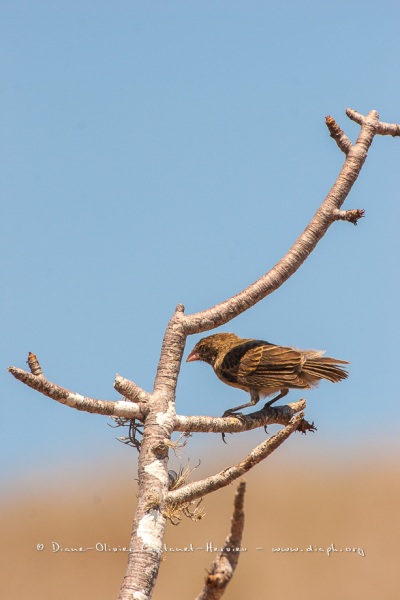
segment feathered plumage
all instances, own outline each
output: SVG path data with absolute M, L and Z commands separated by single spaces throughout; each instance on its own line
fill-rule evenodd
M 251 399 L 249 403 L 225 411 L 224 416 L 234 413 L 238 410 L 256 404 L 260 398 L 279 392 L 279 394 L 264 406 L 269 406 L 273 403 L 287 394 L 290 389 L 309 389 L 318 384 L 321 379 L 325 379 L 335 383 L 347 378 L 348 372 L 339 365 L 350 364 L 346 361 L 323 356 L 324 351 L 308 350 L 300 350 L 295 348 L 278 346 L 262 340 L 248 339 L 243 339 L 232 333 L 219 333 L 204 338 L 199 341 L 187 358 L 187 362 L 199 360 L 205 361 L 211 365 L 219 379 L 228 385 L 241 389 L 250 393 Z

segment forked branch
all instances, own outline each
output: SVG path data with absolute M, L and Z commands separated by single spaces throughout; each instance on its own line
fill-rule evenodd
M 169 492 L 167 496 L 167 503 L 176 506 L 201 498 L 205 495 L 227 486 L 235 480 L 242 476 L 268 456 L 282 444 L 297 428 L 304 415 L 305 414 L 301 413 L 291 419 L 288 425 L 271 438 L 263 442 L 255 448 L 250 453 L 246 458 L 237 465 L 226 468 L 222 472 L 199 481 L 188 484 L 176 490 Z
M 36 375 L 15 367 L 9 367 L 9 372 L 18 380 L 46 396 L 60 403 L 76 409 L 91 413 L 99 414 L 116 417 L 134 418 L 143 420 L 143 412 L 138 404 L 132 402 L 100 400 L 88 397 L 69 390 L 58 385 L 46 379 L 41 370 L 39 363 L 36 358 L 35 368 L 37 373 L 40 367 L 40 374 Z
M 325 234 L 332 223 L 338 219 L 337 212 L 343 204 L 360 172 L 375 134 L 379 133 L 395 135 L 400 135 L 400 126 L 380 123 L 377 111 L 371 110 L 366 117 L 349 109 L 346 114 L 361 125 L 361 130 L 356 142 L 353 146 L 330 116 L 327 124 L 330 131 L 339 146 L 346 153 L 346 159 L 337 179 L 325 199 L 304 231 L 295 242 L 291 248 L 275 266 L 258 280 L 244 290 L 233 297 L 218 304 L 211 308 L 182 318 L 183 323 L 186 334 L 200 333 L 221 326 L 251 307 L 281 286 L 303 263 Z

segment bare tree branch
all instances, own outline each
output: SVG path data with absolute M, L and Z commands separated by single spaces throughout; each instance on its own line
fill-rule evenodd
M 76 409 L 88 412 L 110 416 L 122 416 L 128 418 L 132 418 L 143 419 L 142 412 L 137 404 L 125 401 L 116 401 L 100 400 L 84 396 L 57 385 L 49 381 L 42 375 L 34 375 L 21 369 L 14 367 L 9 367 L 8 370 L 16 379 L 46 396 L 50 397 L 60 403 Z
M 282 406 L 271 407 L 245 415 L 225 417 L 193 416 L 176 415 L 174 430 L 186 433 L 202 432 L 223 433 L 237 433 L 254 429 L 272 424 L 288 425 L 293 416 L 306 408 L 306 402 L 304 399 L 297 402 Z M 314 429 L 313 425 L 304 420 L 304 423 L 299 422 L 299 430 L 303 432 Z
M 352 143 L 333 118 L 327 115 L 326 120 L 326 124 L 330 132 L 331 137 L 335 140 L 339 148 L 347 155 L 350 150 L 352 146 Z
M 400 136 L 400 124 L 395 124 L 383 122 L 379 122 L 376 129 L 376 133 L 380 135 L 390 135 L 394 137 L 396 137 Z
M 342 206 L 361 170 L 366 158 L 369 147 L 378 128 L 379 116 L 377 112 L 373 110 L 360 120 L 361 130 L 356 143 L 348 149 L 345 162 L 335 183 L 320 207 L 307 227 L 284 257 L 267 273 L 240 293 L 206 310 L 190 315 L 182 316 L 186 334 L 198 333 L 221 326 L 237 316 L 258 302 L 277 289 L 301 266 L 331 225 L 337 218 L 335 212 Z M 355 121 L 358 117 L 358 113 L 348 110 L 347 114 Z
M 179 304 L 166 329 L 151 402 L 147 404 L 147 411 L 138 464 L 138 490 L 137 503 L 132 530 L 126 573 L 117 600 L 131 600 L 136 597 L 142 600 L 150 599 L 157 579 L 167 518 L 165 511 L 165 499 L 168 493 L 168 452 L 175 419 L 175 393 L 178 374 L 184 348 L 185 341 L 179 321 L 183 308 Z
M 347 107 L 346 111 L 346 115 L 352 120 L 357 123 L 361 126 L 363 125 L 365 117 L 360 113 L 353 109 Z M 375 112 L 377 111 L 372 111 L 368 114 L 371 114 L 371 112 Z M 378 113 L 376 113 L 376 114 L 379 119 Z
M 133 402 L 137 402 L 138 403 L 142 402 L 144 403 L 148 402 L 150 398 L 150 394 L 138 386 L 133 382 L 117 374 L 114 383 L 114 388 L 122 395 L 128 398 Z
M 390 135 L 394 137 L 400 136 L 400 124 L 388 123 L 379 121 L 379 117 L 378 113 L 376 113 L 378 121 L 375 124 L 375 134 L 382 135 Z M 365 122 L 368 117 L 371 113 L 368 114 L 367 117 L 356 111 L 352 109 L 348 108 L 346 111 L 347 116 L 352 120 L 362 126 Z M 376 112 L 375 110 L 370 112 Z
M 334 216 L 335 220 L 341 220 L 349 222 L 355 225 L 357 225 L 359 219 L 365 217 L 365 211 L 362 209 L 352 209 L 348 210 L 334 210 Z
M 244 497 L 246 486 L 245 482 L 241 482 L 239 485 L 235 495 L 233 515 L 231 521 L 231 528 L 229 536 L 227 537 L 223 551 L 218 554 L 212 564 L 209 572 L 206 578 L 204 587 L 201 593 L 197 596 L 196 600 L 219 600 L 223 595 L 229 583 L 232 578 L 240 556 L 241 547 L 241 543 L 244 527 Z
M 31 373 L 36 376 L 43 375 L 43 374 L 39 361 L 37 357 L 34 353 L 30 352 L 29 351 L 27 362 L 29 366 Z
M 229 467 L 217 474 L 202 480 L 188 484 L 176 490 L 168 492 L 167 503 L 178 506 L 183 503 L 187 503 L 200 498 L 207 494 L 222 488 L 226 486 L 243 475 L 269 455 L 283 443 L 297 428 L 304 415 L 305 414 L 302 413 L 292 418 L 289 424 L 270 439 L 265 441 L 255 448 L 245 459 L 235 466 Z

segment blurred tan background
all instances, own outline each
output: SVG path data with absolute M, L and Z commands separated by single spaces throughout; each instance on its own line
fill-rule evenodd
M 235 600 L 244 597 L 283 600 L 294 597 L 300 600 L 374 599 L 397 600 L 400 596 L 400 522 L 399 518 L 400 490 L 396 454 L 380 460 L 360 451 L 354 456 L 327 459 L 323 452 L 317 458 L 306 454 L 307 444 L 318 447 L 317 438 L 297 436 L 247 476 L 246 519 L 243 545 L 247 550 L 241 554 L 238 569 L 225 597 Z M 2 545 L 2 599 L 8 600 L 23 596 L 35 600 L 82 598 L 110 599 L 116 597 L 124 574 L 127 557 L 123 552 L 52 553 L 50 545 L 54 541 L 65 547 L 92 547 L 98 542 L 110 547 L 128 546 L 136 493 L 135 470 L 136 454 L 128 449 L 126 466 L 103 465 L 102 470 L 80 464 L 58 473 L 32 473 L 3 501 L 1 513 Z M 198 524 L 184 519 L 178 527 L 169 526 L 166 541 L 168 548 L 205 547 L 208 542 L 221 547 L 229 530 L 235 485 L 204 499 L 206 517 Z M 199 591 L 213 556 L 204 549 L 186 553 L 169 551 L 165 553 L 154 598 L 159 600 L 169 597 L 177 600 L 193 598 Z M 219 449 L 213 466 L 210 459 L 204 459 L 194 477 L 206 475 L 243 455 L 245 447 L 232 436 L 227 447 L 213 437 Z M 271 552 L 274 547 L 300 548 L 303 552 L 285 553 Z M 332 543 L 338 551 L 326 554 Z M 37 544 L 44 544 L 44 550 L 37 550 Z

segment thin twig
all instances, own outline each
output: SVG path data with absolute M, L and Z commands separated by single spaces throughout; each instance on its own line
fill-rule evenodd
M 37 357 L 34 353 L 30 352 L 29 351 L 27 362 L 30 370 L 32 374 L 36 376 L 39 376 L 44 375 L 43 374 L 39 361 Z
M 365 210 L 361 209 L 351 209 L 349 210 L 334 210 L 334 216 L 336 220 L 341 220 L 349 222 L 357 226 L 358 221 L 365 216 Z

